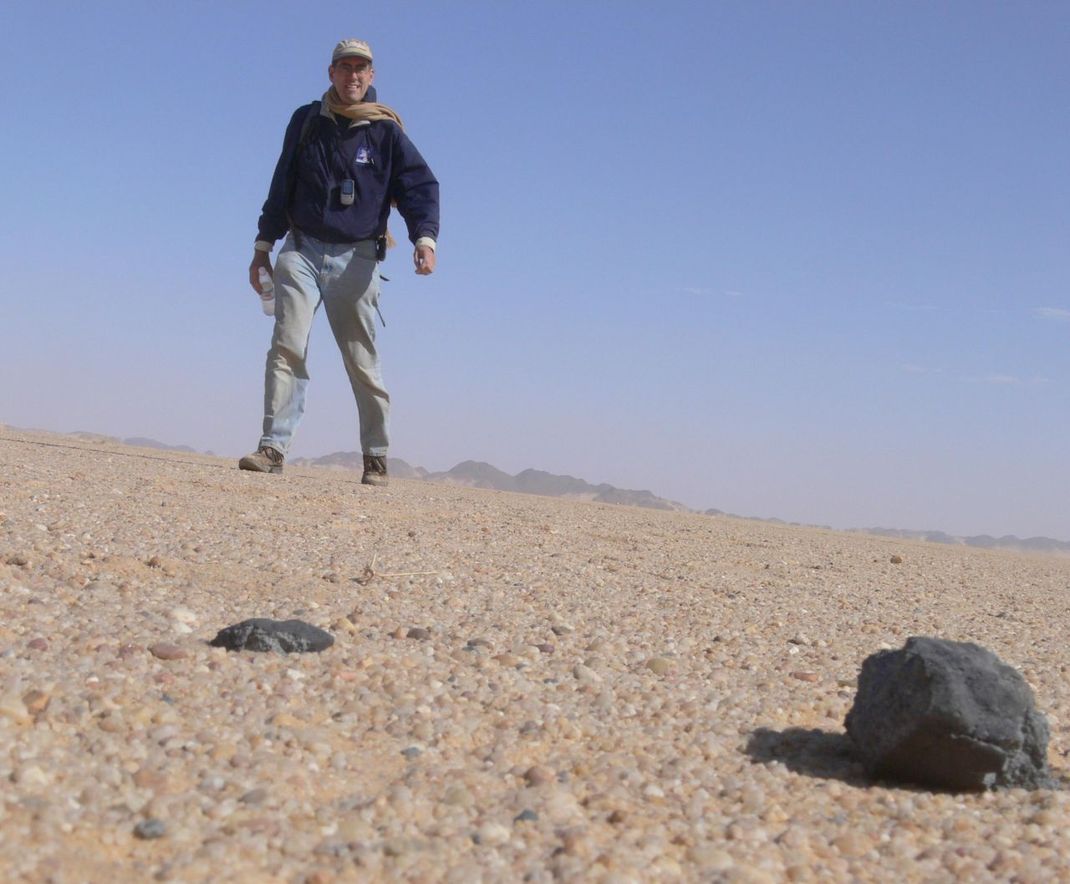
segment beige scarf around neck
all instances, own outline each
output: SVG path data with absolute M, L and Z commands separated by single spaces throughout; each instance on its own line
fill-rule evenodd
M 359 102 L 352 104 L 344 103 L 338 95 L 333 85 L 323 96 L 322 100 L 325 106 L 331 113 L 349 118 L 356 121 L 368 121 L 389 120 L 395 122 L 398 126 L 403 128 L 402 120 L 396 112 L 386 105 L 374 102 Z

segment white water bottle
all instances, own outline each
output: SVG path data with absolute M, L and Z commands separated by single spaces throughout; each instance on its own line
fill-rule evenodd
M 259 276 L 260 294 L 263 311 L 265 315 L 274 316 L 275 310 L 275 306 L 274 287 L 272 277 L 267 268 L 261 267 L 258 272 Z

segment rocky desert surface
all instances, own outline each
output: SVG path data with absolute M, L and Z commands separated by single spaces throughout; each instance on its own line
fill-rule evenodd
M 1070 879 L 1070 792 L 1059 789 L 953 794 L 869 782 L 854 759 L 843 726 L 863 658 L 917 634 L 978 642 L 1024 673 L 1050 723 L 1049 762 L 1061 785 L 1066 779 L 1070 716 L 1067 637 L 1070 630 L 1070 561 L 753 522 L 395 480 L 386 490 L 359 485 L 359 474 L 290 467 L 280 476 L 240 473 L 232 460 L 0 428 L 0 878 L 8 881 L 82 882 L 589 881 L 1050 881 Z M 208 645 L 219 629 L 250 617 L 298 618 L 331 631 L 336 644 L 319 654 L 230 653 Z

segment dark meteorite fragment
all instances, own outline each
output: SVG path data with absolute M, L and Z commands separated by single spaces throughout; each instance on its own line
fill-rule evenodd
M 278 621 L 265 618 L 252 618 L 222 629 L 210 643 L 213 646 L 234 650 L 273 651 L 279 653 L 308 652 L 319 652 L 331 646 L 334 640 L 330 633 L 299 620 Z
M 1048 727 L 1044 716 L 1036 709 L 1031 689 L 1020 674 L 989 651 L 975 644 L 912 636 L 901 650 L 878 651 L 863 662 L 854 704 L 846 718 L 846 726 L 869 775 L 950 790 L 979 790 L 996 787 L 1048 788 L 1053 784 L 1047 766 Z

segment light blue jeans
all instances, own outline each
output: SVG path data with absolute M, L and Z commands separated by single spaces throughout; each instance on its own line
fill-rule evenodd
M 266 363 L 263 435 L 259 443 L 286 454 L 302 417 L 309 378 L 307 363 L 309 339 L 315 314 L 320 304 L 324 304 L 329 323 L 340 350 L 358 408 L 361 450 L 365 455 L 386 456 L 388 444 L 389 396 L 382 382 L 379 357 L 375 347 L 375 320 L 379 295 L 379 274 L 374 240 L 348 244 L 325 243 L 301 233 L 289 233 L 278 256 L 274 271 L 275 325 Z

